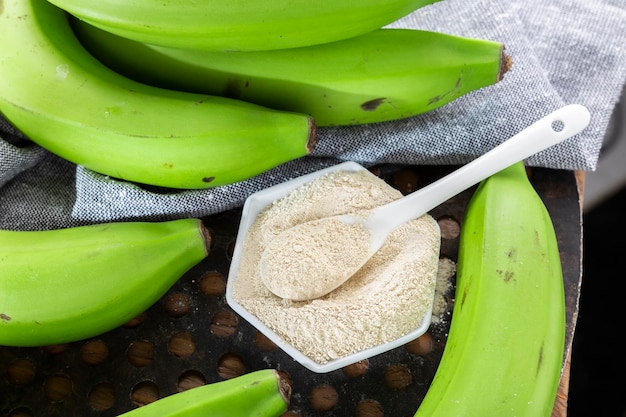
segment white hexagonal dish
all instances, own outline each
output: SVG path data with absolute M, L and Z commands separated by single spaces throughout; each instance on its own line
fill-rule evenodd
M 248 231 L 255 221 L 257 217 L 268 205 L 286 195 L 296 188 L 317 178 L 327 173 L 337 171 L 354 171 L 367 170 L 362 165 L 352 162 L 347 162 L 317 171 L 271 187 L 255 193 L 248 197 L 244 205 L 226 288 L 226 299 L 230 307 L 278 346 L 295 360 L 310 370 L 319 373 L 329 372 L 385 352 L 408 343 L 426 332 L 431 322 L 431 308 L 428 309 L 420 324 L 411 332 L 390 342 L 381 344 L 325 363 L 318 363 L 287 342 L 253 314 L 240 304 L 233 297 L 233 287 L 238 278 L 244 243 Z

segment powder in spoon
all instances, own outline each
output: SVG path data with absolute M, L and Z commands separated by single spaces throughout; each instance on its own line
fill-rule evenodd
M 383 246 L 360 270 L 341 286 L 323 297 L 308 301 L 291 301 L 277 296 L 266 287 L 261 278 L 259 266 L 262 253 L 279 233 L 298 224 L 330 216 L 348 214 L 365 217 L 375 208 L 402 197 L 401 193 L 367 170 L 353 172 L 331 172 L 299 187 L 269 205 L 258 215 L 244 239 L 237 278 L 233 284 L 232 297 L 287 343 L 320 364 L 395 340 L 418 328 L 426 315 L 432 311 L 439 259 L 440 233 L 436 222 L 429 214 L 401 225 L 392 232 Z M 345 244 L 344 255 L 348 258 L 352 256 L 351 247 Z
M 280 234 L 265 250 L 260 260 L 261 277 L 267 288 L 279 297 L 297 301 L 311 300 L 323 296 L 344 283 L 346 278 L 344 270 L 355 271 L 359 269 L 369 253 L 370 233 L 360 224 L 347 224 L 335 218 L 327 218 L 303 223 Z M 346 257 L 346 250 L 351 254 Z

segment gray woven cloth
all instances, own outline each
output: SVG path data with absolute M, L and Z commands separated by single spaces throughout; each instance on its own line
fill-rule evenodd
M 243 182 L 213 189 L 164 192 L 111 179 L 67 162 L 20 139 L 18 134 L 0 119 L 0 227 L 21 230 L 60 227 L 87 223 L 135 219 L 154 220 L 208 215 L 241 206 L 250 194 L 265 187 L 347 160 L 357 161 L 367 166 L 379 163 L 430 165 L 456 165 L 466 163 L 499 144 L 541 117 L 566 104 L 577 103 L 585 105 L 592 114 L 591 124 L 583 133 L 528 159 L 527 165 L 569 170 L 594 170 L 613 109 L 619 98 L 626 79 L 626 3 L 622 0 L 511 0 L 507 1 L 487 0 L 443 0 L 414 12 L 389 26 L 422 29 L 503 42 L 515 64 L 500 83 L 464 96 L 441 108 L 426 114 L 400 121 L 360 126 L 321 129 L 318 144 L 312 155 L 288 163 Z

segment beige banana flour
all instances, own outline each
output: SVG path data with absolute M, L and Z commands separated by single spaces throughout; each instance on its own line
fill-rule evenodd
M 419 327 L 426 313 L 433 308 L 439 260 L 440 232 L 436 221 L 428 214 L 401 226 L 394 231 L 383 246 L 359 272 L 338 288 L 322 297 L 308 301 L 292 301 L 278 297 L 268 290 L 260 277 L 259 266 L 261 255 L 269 243 L 283 230 L 307 221 L 346 213 L 365 216 L 369 210 L 402 197 L 401 193 L 368 171 L 347 172 L 342 171 L 328 173 L 300 187 L 268 206 L 257 218 L 249 230 L 244 242 L 239 272 L 232 293 L 233 298 L 289 344 L 316 362 L 322 364 L 399 338 Z M 350 259 L 353 243 L 345 241 L 345 258 Z

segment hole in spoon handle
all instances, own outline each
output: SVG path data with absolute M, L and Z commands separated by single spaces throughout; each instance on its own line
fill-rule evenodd
M 551 119 L 551 129 L 558 134 L 563 135 L 563 140 L 580 132 L 587 127 L 591 119 L 591 115 L 589 111 L 585 106 L 577 104 L 571 104 L 563 107 L 547 116 L 546 119 Z
M 590 120 L 590 113 L 583 105 L 574 104 L 565 106 L 542 118 L 498 146 L 448 175 L 411 194 L 375 210 L 368 220 L 374 223 L 384 224 L 389 231 L 405 222 L 421 216 L 454 196 L 490 176 L 520 161 L 581 132 L 588 124 Z
M 498 165 L 503 169 L 514 163 L 518 162 L 567 139 L 579 133 L 589 124 L 590 118 L 590 113 L 583 105 L 573 104 L 561 108 L 546 116 L 534 123 L 483 156 L 487 156 L 498 149 L 502 148 L 504 149 L 511 148 L 512 155 L 507 155 L 507 159 L 502 161 Z M 501 158 L 505 155 L 504 153 L 498 157 Z
M 469 175 L 468 179 L 477 182 L 509 166 L 561 142 L 581 132 L 588 124 L 590 120 L 589 111 L 583 106 L 576 104 L 563 107 L 544 117 L 523 130 L 498 146 L 456 171 L 465 175 Z M 481 168 L 473 168 L 479 164 Z

